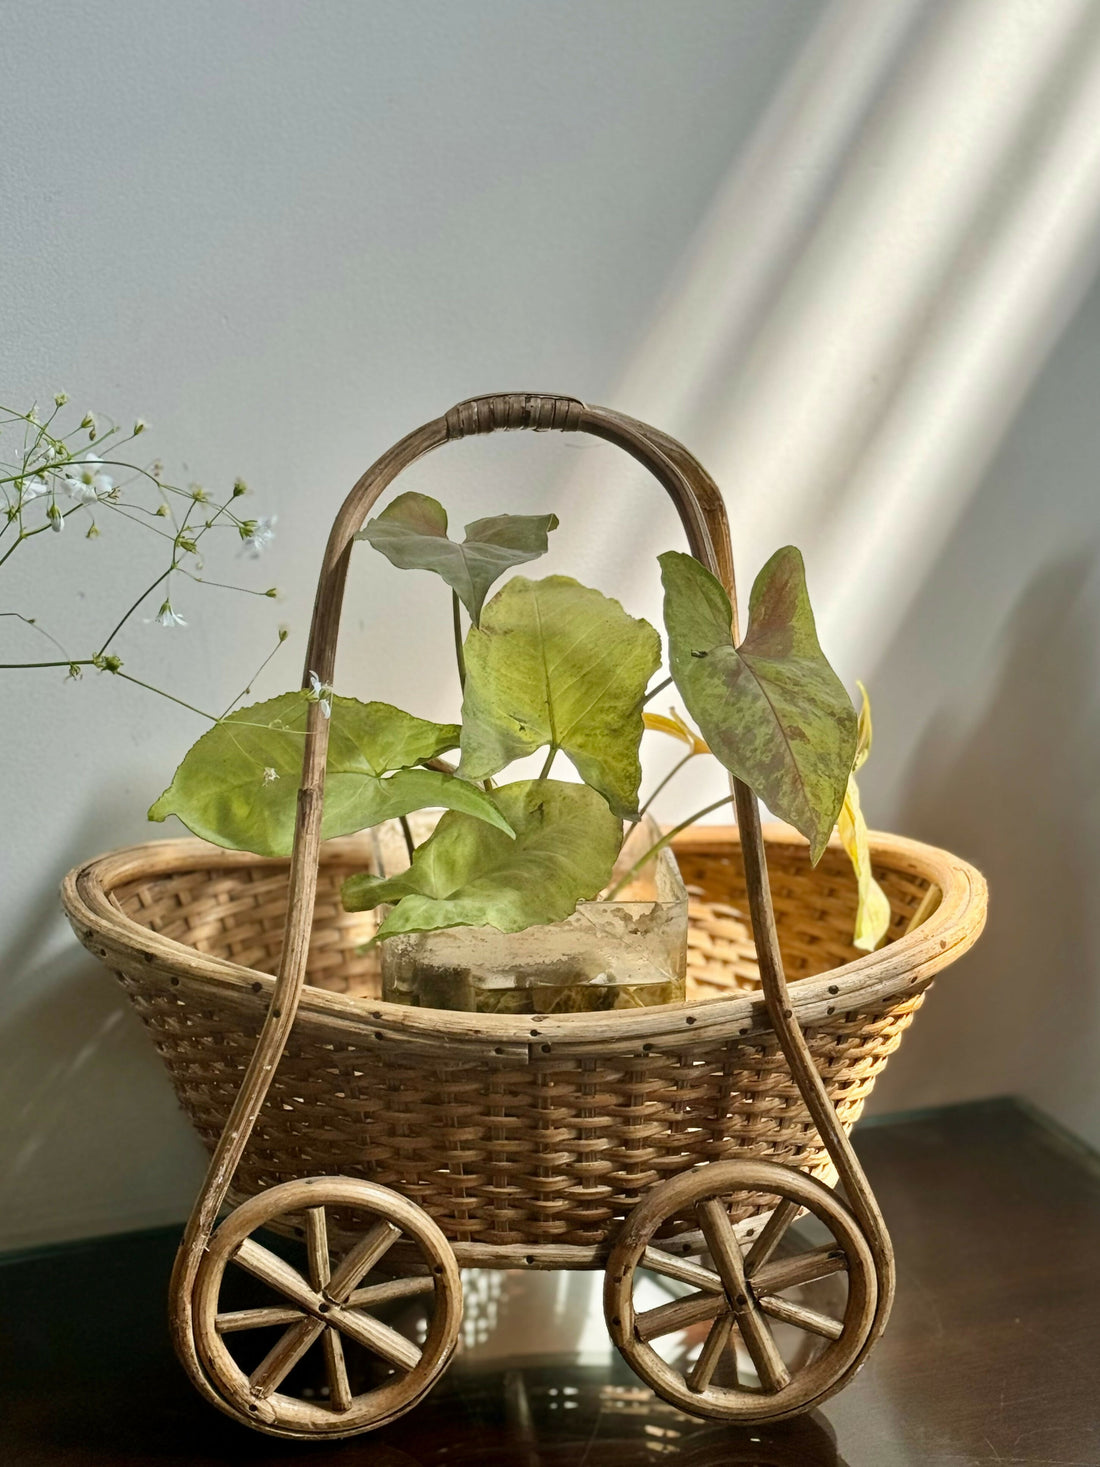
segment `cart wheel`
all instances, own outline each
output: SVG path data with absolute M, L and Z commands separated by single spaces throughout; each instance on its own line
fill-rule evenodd
M 808 1410 L 840 1388 L 857 1367 L 868 1344 L 876 1307 L 877 1283 L 871 1252 L 851 1212 L 833 1191 L 801 1172 L 769 1162 L 726 1161 L 706 1165 L 657 1186 L 630 1214 L 610 1254 L 605 1281 L 605 1312 L 611 1337 L 631 1368 L 668 1402 L 696 1416 L 749 1423 L 780 1419 Z M 839 1319 L 784 1298 L 785 1291 L 843 1270 L 847 1275 L 847 1300 Z M 832 1242 L 791 1256 L 773 1257 L 786 1229 L 805 1209 L 826 1227 Z M 639 1268 L 691 1286 L 692 1293 L 638 1313 L 634 1301 L 635 1276 Z M 708 1326 L 695 1361 L 680 1368 L 658 1355 L 651 1341 L 704 1324 Z M 772 1332 L 778 1321 L 825 1343 L 808 1361 L 802 1350 L 783 1356 Z M 693 1213 L 701 1230 L 668 1249 L 650 1242 L 664 1221 Z M 750 1192 L 771 1218 L 753 1218 L 735 1227 L 730 1216 L 732 1202 Z M 728 1349 L 736 1331 L 760 1383 L 746 1383 L 738 1376 L 735 1351 Z M 732 1384 L 714 1384 L 720 1366 Z
M 347 1177 L 322 1177 L 282 1183 L 238 1206 L 215 1231 L 199 1269 L 194 1292 L 195 1343 L 214 1385 L 230 1410 L 248 1424 L 275 1435 L 298 1438 L 342 1437 L 382 1426 L 414 1407 L 440 1376 L 455 1349 L 461 1317 L 461 1284 L 453 1250 L 438 1227 L 419 1206 L 383 1186 Z M 305 1216 L 309 1278 L 252 1238 L 255 1230 L 289 1215 Z M 433 1311 L 424 1342 L 419 1346 L 371 1314 L 379 1305 L 420 1295 L 433 1295 Z M 218 1309 L 223 1277 L 231 1263 L 257 1278 L 281 1297 L 279 1306 L 227 1311 Z M 312 1400 L 278 1390 L 293 1368 L 317 1342 L 323 1347 L 328 1396 Z M 362 1286 L 363 1280 L 402 1235 L 419 1251 L 427 1272 Z M 330 1257 L 326 1211 L 332 1207 L 372 1215 L 357 1243 L 338 1261 Z M 282 1329 L 259 1363 L 246 1373 L 228 1348 L 227 1337 L 276 1326 Z M 346 1340 L 364 1348 L 388 1374 L 375 1388 L 353 1394 L 345 1354 Z

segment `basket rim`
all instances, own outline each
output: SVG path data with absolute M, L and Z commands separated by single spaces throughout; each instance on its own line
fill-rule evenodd
M 733 1037 L 771 1028 L 763 995 L 740 993 L 609 1014 L 492 1015 L 406 1007 L 377 999 L 366 999 L 305 985 L 298 1014 L 357 1032 L 368 1022 L 378 1033 L 437 1049 L 441 1045 L 476 1049 L 487 1057 L 524 1053 L 633 1049 L 648 1040 L 685 1039 L 689 1029 L 695 1041 Z M 872 860 L 934 882 L 942 892 L 941 902 L 919 927 L 880 949 L 825 972 L 790 981 L 790 1000 L 801 1025 L 820 1023 L 829 1015 L 857 1010 L 898 994 L 917 991 L 974 944 L 984 925 L 987 902 L 986 881 L 973 866 L 939 847 L 881 832 L 869 832 Z M 125 883 L 191 869 L 263 865 L 287 870 L 290 862 L 220 848 L 195 837 L 141 843 L 109 852 L 70 870 L 61 887 L 62 904 L 78 936 L 88 945 L 97 939 L 145 966 L 157 963 L 199 985 L 232 990 L 252 1003 L 274 989 L 274 976 L 198 950 L 148 929 L 122 912 L 110 899 L 114 889 Z M 696 826 L 676 838 L 675 849 L 714 853 L 739 846 L 736 826 Z M 321 850 L 322 865 L 344 865 L 363 858 L 367 842 L 360 835 L 327 842 Z M 766 845 L 807 847 L 804 838 L 783 824 L 764 825 Z

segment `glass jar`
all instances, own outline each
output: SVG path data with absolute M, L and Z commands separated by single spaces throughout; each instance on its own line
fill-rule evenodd
M 685 999 L 688 899 L 674 855 L 666 846 L 611 900 L 582 901 L 570 918 L 507 934 L 490 927 L 457 927 L 439 931 L 394 935 L 381 943 L 383 998 L 401 1004 L 473 1012 L 506 1014 L 592 1012 L 677 1002 Z M 632 831 L 619 857 L 611 886 L 659 839 L 659 828 L 648 818 Z M 399 833 L 380 829 L 376 843 L 382 869 L 389 873 L 408 863 Z

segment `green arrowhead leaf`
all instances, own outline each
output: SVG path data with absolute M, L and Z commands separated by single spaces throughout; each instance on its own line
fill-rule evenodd
M 169 787 L 151 807 L 148 818 L 158 822 L 175 813 L 193 833 L 223 846 L 275 857 L 291 853 L 309 700 L 300 690 L 236 711 L 203 735 L 185 756 Z M 457 745 L 459 728 L 421 720 L 386 704 L 333 696 L 322 828 L 323 838 L 349 834 L 425 806 L 446 806 L 490 822 L 506 833 L 508 824 L 490 799 L 469 783 L 440 771 L 410 767 Z
M 491 585 L 511 567 L 536 559 L 548 551 L 548 534 L 559 525 L 556 515 L 525 516 L 503 515 L 480 519 L 465 526 L 465 540 L 460 544 L 447 537 L 447 513 L 435 499 L 410 491 L 400 496 L 354 536 L 369 542 L 399 568 L 433 570 L 456 591 L 475 625 L 480 619 L 483 603 Z
M 676 551 L 660 555 L 671 670 L 689 710 L 709 746 L 726 768 L 749 785 L 776 815 L 791 824 L 810 840 L 812 862 L 818 861 L 838 819 L 856 750 L 857 718 L 843 686 L 821 651 L 806 588 L 802 556 L 793 546 L 778 550 L 759 573 L 751 592 L 748 632 L 739 648 L 732 643 L 730 601 L 722 585 L 693 557 Z
M 584 785 L 547 780 L 517 782 L 497 788 L 492 794 L 515 834 L 514 841 L 485 823 L 458 812 L 444 814 L 432 836 L 416 851 L 410 869 L 389 878 L 355 874 L 343 884 L 342 895 L 347 910 L 368 910 L 384 903 L 396 903 L 379 928 L 378 937 L 457 926 L 491 926 L 507 933 L 566 918 L 574 911 L 578 901 L 595 897 L 608 882 L 622 839 L 622 825 L 599 795 Z
M 471 627 L 465 642 L 466 682 L 462 714 L 461 773 L 472 780 L 490 776 L 521 756 L 553 744 L 570 758 L 586 783 L 603 794 L 614 813 L 625 819 L 635 815 L 641 774 L 638 753 L 643 728 L 642 701 L 648 682 L 661 661 L 660 639 L 651 625 L 628 615 L 619 603 L 567 577 L 553 576 L 537 581 L 516 576 L 486 606 L 479 626 Z

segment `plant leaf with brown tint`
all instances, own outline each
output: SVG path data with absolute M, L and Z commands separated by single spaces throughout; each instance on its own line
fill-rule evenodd
M 380 514 L 354 536 L 369 542 L 399 568 L 428 570 L 437 574 L 454 589 L 475 624 L 479 622 L 484 599 L 493 583 L 514 566 L 534 560 L 547 552 L 549 532 L 559 525 L 554 514 L 531 516 L 502 515 L 479 519 L 465 526 L 465 539 L 461 544 L 447 537 L 448 514 L 436 500 L 413 491 L 399 496 Z
M 853 771 L 848 780 L 844 801 L 837 825 L 838 835 L 852 864 L 858 883 L 857 911 L 853 940 L 853 946 L 865 951 L 874 951 L 884 939 L 890 926 L 891 912 L 889 900 L 873 876 L 867 827 L 861 808 L 860 797 L 854 771 L 862 767 L 870 751 L 872 740 L 872 728 L 869 698 L 863 684 L 859 683 L 861 706 L 858 722 L 858 739 Z
M 821 651 L 806 588 L 802 556 L 793 546 L 776 551 L 757 577 L 751 592 L 747 635 L 737 648 L 731 635 L 732 611 L 728 595 L 716 578 L 691 556 L 676 551 L 660 555 L 671 671 L 688 710 L 711 750 L 727 769 L 747 784 L 776 815 L 790 823 L 810 841 L 812 861 L 817 862 L 837 822 L 856 751 L 857 719 L 844 687 Z

